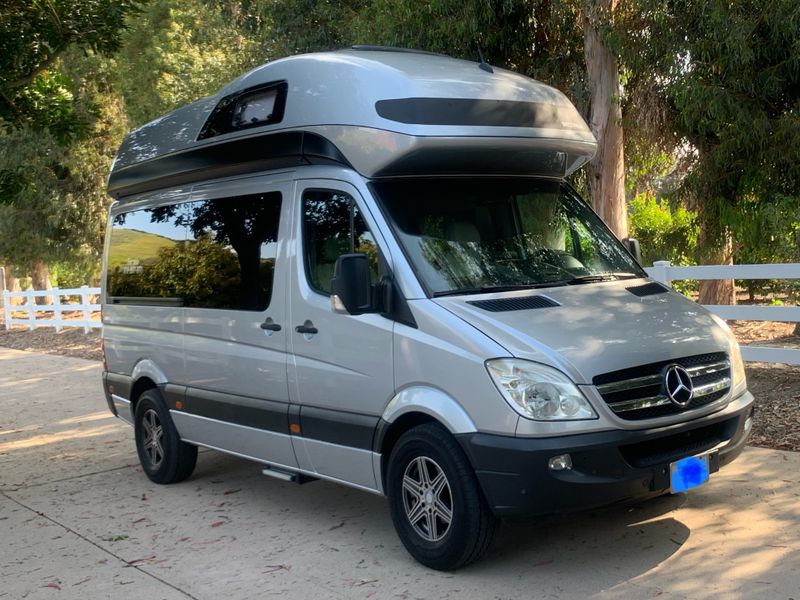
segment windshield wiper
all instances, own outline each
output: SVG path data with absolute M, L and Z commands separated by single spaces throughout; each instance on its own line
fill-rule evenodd
M 566 285 L 576 285 L 625 279 L 639 278 L 640 276 L 633 273 L 605 273 L 601 274 L 598 274 L 579 276 L 560 282 Z
M 433 297 L 487 293 L 511 291 L 549 287 L 566 285 L 566 282 L 544 282 L 546 283 L 528 284 L 505 285 L 499 286 L 490 286 L 440 291 L 432 293 Z

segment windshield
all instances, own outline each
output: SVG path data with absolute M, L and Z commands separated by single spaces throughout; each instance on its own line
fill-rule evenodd
M 457 178 L 449 179 L 424 179 L 420 178 L 371 182 L 372 192 L 388 215 L 399 240 L 418 275 L 433 296 L 588 283 L 614 279 L 646 276 L 622 246 L 572 189 L 559 183 L 530 179 Z

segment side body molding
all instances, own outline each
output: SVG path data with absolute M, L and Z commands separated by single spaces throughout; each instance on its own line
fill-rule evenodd
M 439 389 L 421 386 L 411 386 L 400 391 L 389 403 L 383 413 L 382 419 L 388 423 L 392 423 L 404 414 L 415 412 L 426 414 L 440 421 L 452 434 L 456 434 L 476 432 L 477 428 L 467 413 L 456 400 Z

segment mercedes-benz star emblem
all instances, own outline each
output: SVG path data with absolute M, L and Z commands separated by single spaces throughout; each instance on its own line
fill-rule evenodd
M 693 396 L 694 389 L 691 377 L 686 369 L 678 365 L 669 365 L 664 372 L 664 386 L 667 396 L 673 403 L 682 408 L 686 407 L 690 402 Z

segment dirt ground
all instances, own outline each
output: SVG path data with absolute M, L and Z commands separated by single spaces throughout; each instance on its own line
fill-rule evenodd
M 800 451 L 800 366 L 795 366 L 759 363 L 747 363 L 748 386 L 757 399 L 757 413 L 749 445 L 780 450 Z M 98 329 L 84 335 L 83 329 L 65 329 L 58 333 L 49 327 L 30 331 L 20 327 L 7 331 L 0 324 L 0 346 L 23 350 L 63 355 L 98 361 L 102 360 L 101 335 Z M 741 344 L 769 345 L 800 348 L 800 336 L 793 335 L 794 324 L 739 321 L 730 324 Z

